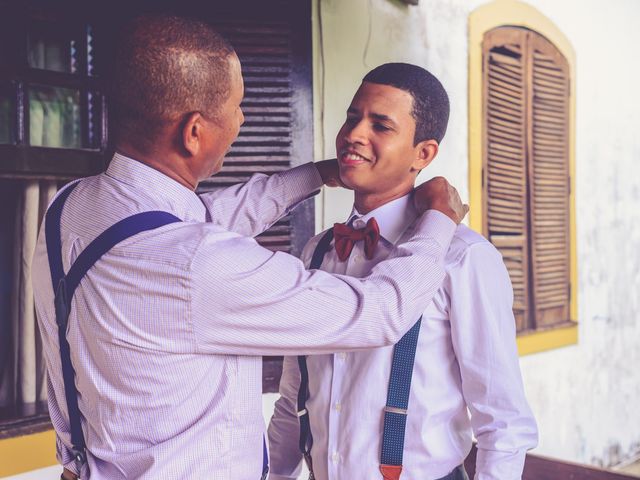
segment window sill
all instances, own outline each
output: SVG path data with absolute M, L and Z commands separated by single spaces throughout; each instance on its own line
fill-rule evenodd
M 89 150 L 23 146 L 2 144 L 0 148 L 0 178 L 35 178 L 58 179 L 70 179 L 94 175 L 104 170 L 106 165 L 105 154 L 95 150 Z
M 0 456 L 3 460 L 0 464 L 0 478 L 18 474 L 46 467 L 57 464 L 56 453 L 56 443 L 54 430 L 49 429 L 41 432 L 8 438 L 0 440 Z
M 517 338 L 518 351 L 520 356 L 551 350 L 571 345 L 578 344 L 578 325 L 574 322 L 569 322 L 565 325 L 548 330 L 521 333 Z

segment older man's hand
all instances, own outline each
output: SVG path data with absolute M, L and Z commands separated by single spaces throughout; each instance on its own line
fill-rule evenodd
M 415 188 L 414 195 L 414 203 L 417 210 L 421 213 L 431 209 L 440 211 L 452 219 L 455 223 L 459 224 L 470 209 L 467 204 L 463 204 L 456 189 L 443 177 L 435 177 Z
M 65 468 L 61 477 L 61 480 L 77 480 L 78 478 L 78 476 L 69 470 Z
M 340 178 L 339 169 L 337 159 L 330 159 L 316 162 L 315 161 L 315 165 L 319 172 L 322 178 L 323 184 L 329 187 L 345 187 Z

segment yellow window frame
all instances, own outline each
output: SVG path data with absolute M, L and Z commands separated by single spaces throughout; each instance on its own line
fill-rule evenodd
M 570 217 L 570 279 L 571 283 L 570 312 L 571 325 L 553 329 L 522 334 L 516 338 L 520 355 L 526 355 L 578 343 L 576 234 L 575 213 L 575 61 L 575 53 L 568 39 L 551 21 L 536 9 L 525 3 L 514 0 L 497 0 L 473 10 L 469 17 L 469 74 L 468 97 L 469 129 L 469 199 L 470 203 L 469 224 L 474 230 L 482 232 L 483 226 L 482 144 L 483 140 L 482 84 L 483 80 L 482 71 L 483 66 L 482 45 L 484 34 L 488 31 L 501 26 L 515 26 L 527 28 L 538 32 L 549 40 L 557 47 L 567 60 L 570 72 L 569 127 Z

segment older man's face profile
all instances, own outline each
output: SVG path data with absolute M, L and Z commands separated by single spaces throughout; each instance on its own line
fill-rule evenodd
M 240 105 L 244 95 L 244 87 L 239 60 L 235 53 L 229 55 L 229 69 L 230 77 L 229 94 L 225 101 L 218 110 L 214 118 L 204 120 L 207 128 L 205 144 L 203 148 L 204 175 L 202 179 L 218 173 L 222 167 L 224 158 L 239 134 L 240 127 L 244 122 L 244 116 Z
M 413 97 L 406 91 L 387 85 L 363 82 L 355 95 L 347 112 L 347 117 L 336 138 L 336 148 L 339 164 L 341 181 L 348 187 L 360 193 L 384 193 L 412 187 L 417 173 L 413 168 L 417 163 L 418 149 L 414 148 L 414 138 L 416 123 L 412 115 Z

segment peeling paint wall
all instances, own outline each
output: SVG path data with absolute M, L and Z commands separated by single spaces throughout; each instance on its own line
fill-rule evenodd
M 637 49 L 640 44 L 640 3 L 634 0 L 584 1 L 531 0 L 527 3 L 549 18 L 569 39 L 577 54 L 577 113 L 576 178 L 579 345 L 522 357 L 521 363 L 528 396 L 539 422 L 542 439 L 536 452 L 568 460 L 610 466 L 640 450 L 640 304 L 640 64 Z M 346 109 L 364 74 L 380 63 L 400 60 L 424 66 L 441 79 L 450 94 L 452 109 L 449 128 L 437 159 L 424 176 L 444 175 L 457 186 L 464 199 L 468 194 L 468 99 L 467 95 L 468 49 L 467 24 L 470 11 L 487 2 L 476 0 L 422 0 L 418 6 L 408 6 L 396 0 L 314 0 L 314 102 L 316 159 L 335 156 L 334 138 L 345 116 Z M 329 191 L 317 200 L 317 229 L 345 219 L 353 199 L 348 192 Z
M 617 463 L 640 449 L 640 369 L 640 259 L 640 139 L 637 133 L 640 123 L 640 92 L 636 84 L 640 74 L 640 62 L 630 46 L 640 44 L 640 32 L 635 24 L 640 17 L 639 2 L 619 1 L 603 4 L 593 1 L 578 7 L 583 12 L 597 12 L 578 22 L 573 8 L 562 2 L 544 1 L 537 7 L 555 22 L 572 41 L 577 53 L 577 162 L 576 169 L 577 203 L 579 345 L 549 354 L 534 355 L 523 359 L 523 372 L 542 427 L 555 426 L 553 433 L 544 431 L 541 448 L 546 452 L 605 466 Z
M 451 93 L 451 114 L 447 134 L 441 146 L 441 152 L 430 168 L 427 176 L 444 175 L 457 185 L 462 195 L 467 196 L 467 81 L 466 77 L 467 49 L 467 8 L 444 2 L 428 2 L 430 5 L 408 6 L 396 0 L 321 0 L 319 6 L 316 0 L 314 6 L 314 82 L 315 147 L 316 159 L 335 156 L 335 137 L 346 116 L 346 110 L 364 75 L 378 64 L 393 61 L 413 63 L 427 68 L 438 77 Z M 348 192 L 330 191 L 317 201 L 317 226 L 319 230 L 336 221 L 343 221 L 351 208 L 352 194 Z

